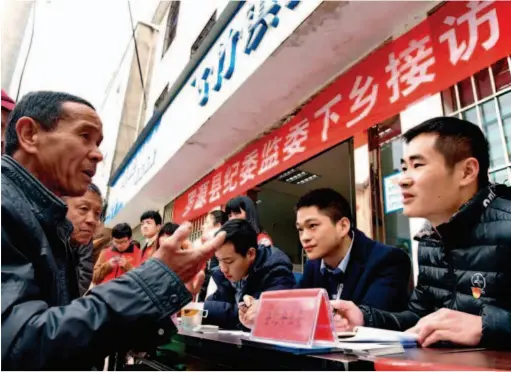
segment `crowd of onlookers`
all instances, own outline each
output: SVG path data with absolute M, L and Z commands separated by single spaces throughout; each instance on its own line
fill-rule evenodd
M 102 122 L 91 104 L 77 96 L 55 92 L 32 92 L 16 103 L 2 91 L 2 264 L 2 363 L 4 369 L 88 369 L 102 364 L 104 357 L 116 351 L 151 350 L 168 340 L 177 327 L 170 317 L 194 299 L 208 313 L 205 322 L 229 329 L 251 329 L 257 318 L 260 293 L 279 289 L 323 288 L 330 298 L 337 330 L 348 330 L 361 325 L 417 333 L 422 347 L 445 343 L 496 348 L 509 347 L 511 338 L 511 188 L 489 182 L 489 144 L 479 126 L 453 117 L 439 117 L 423 122 L 402 135 L 406 146 L 400 181 L 405 215 L 428 220 L 418 235 L 418 282 L 410 295 L 411 262 L 406 252 L 371 239 L 357 229 L 349 203 L 340 193 L 328 188 L 309 191 L 298 200 L 295 210 L 297 234 L 308 259 L 302 275 L 295 275 L 290 259 L 275 244 L 259 223 L 256 206 L 247 195 L 229 200 L 223 210 L 210 211 L 205 221 L 201 240 L 189 242 L 190 224 L 163 223 L 159 212 L 147 211 L 140 219 L 144 242 L 133 241 L 129 224 L 118 224 L 110 231 L 103 226 L 104 200 L 92 180 L 102 156 L 99 147 L 103 138 Z

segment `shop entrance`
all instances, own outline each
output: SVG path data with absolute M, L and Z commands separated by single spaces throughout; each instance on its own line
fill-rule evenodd
M 401 160 L 404 156 L 403 145 L 401 138 L 401 125 L 399 116 L 395 116 L 370 129 L 369 134 L 369 151 L 371 174 L 371 197 L 373 228 L 373 239 L 404 250 L 412 259 L 412 241 L 409 218 L 402 214 L 403 207 L 400 188 L 397 182 L 401 172 Z M 413 289 L 413 274 L 410 285 Z
M 248 192 L 249 196 L 256 201 L 261 223 L 264 229 L 271 237 L 275 246 L 284 251 L 292 260 L 295 272 L 302 272 L 305 259 L 296 228 L 296 216 L 294 208 L 299 198 L 308 191 L 319 188 L 331 188 L 341 193 L 350 203 L 354 212 L 355 202 L 353 168 L 353 141 L 350 139 L 310 159 L 303 163 L 285 171 L 273 179 Z

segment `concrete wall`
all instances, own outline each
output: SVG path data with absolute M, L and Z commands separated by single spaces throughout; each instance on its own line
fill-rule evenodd
M 162 55 L 163 47 L 166 31 L 166 24 L 170 8 L 168 5 L 159 25 L 161 32 L 160 31 L 155 47 L 153 74 L 151 81 L 151 88 L 148 95 L 148 106 L 145 112 L 145 119 L 144 123 L 147 123 L 154 111 L 154 103 L 168 84 L 171 87 L 190 59 L 190 51 L 192 45 L 206 25 L 212 15 L 216 10 L 217 18 L 228 4 L 228 0 L 210 0 L 206 1 L 194 0 L 180 1 L 179 13 L 175 38 L 166 52 Z
M 144 91 L 140 77 L 138 63 L 136 54 L 132 52 L 131 65 L 128 77 L 127 89 L 120 122 L 112 169 L 115 170 L 119 165 L 143 128 L 144 122 L 144 113 L 147 107 L 144 98 Z M 136 37 L 141 69 L 144 82 L 146 99 L 151 88 L 152 69 L 156 55 L 154 49 L 158 36 L 159 32 L 152 27 L 143 23 L 139 23 L 136 30 Z
M 32 12 L 32 5 L 35 1 L 24 1 L 4 0 L 1 5 L 1 81 L 2 88 L 8 89 L 11 83 L 18 59 L 20 55 L 21 45 L 24 37 L 26 26 L 28 25 L 29 17 Z M 8 93 L 15 95 L 15 91 Z M 21 57 L 25 57 L 22 53 Z
M 114 74 L 106 92 L 106 96 L 98 110 L 99 115 L 103 122 L 103 132 L 104 138 L 100 148 L 104 158 L 97 168 L 96 174 L 93 181 L 100 189 L 104 195 L 107 195 L 108 187 L 108 183 L 111 174 L 118 136 L 128 85 L 128 78 L 131 71 L 134 53 L 134 44 L 131 39 L 127 46 L 121 62 L 117 70 Z

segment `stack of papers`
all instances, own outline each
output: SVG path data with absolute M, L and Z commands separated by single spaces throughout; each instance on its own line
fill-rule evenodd
M 367 327 L 356 327 L 353 332 L 338 332 L 338 336 L 339 340 L 336 346 L 344 352 L 359 355 L 372 355 L 377 356 L 400 353 L 403 353 L 405 348 L 410 348 L 417 347 L 417 335 L 408 333 L 393 331 L 379 329 Z
M 416 334 L 394 331 L 380 329 L 367 327 L 356 327 L 353 332 L 338 332 L 337 335 L 340 341 L 345 342 L 373 342 L 392 343 L 415 344 L 417 343 L 418 336 Z

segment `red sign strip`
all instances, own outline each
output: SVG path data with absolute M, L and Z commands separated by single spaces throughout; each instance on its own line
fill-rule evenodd
M 443 90 L 486 67 L 511 53 L 511 3 L 502 1 L 448 2 L 425 20 L 405 34 L 375 51 L 338 78 L 302 109 L 295 118 L 267 136 L 249 146 L 212 172 L 176 199 L 174 206 L 174 217 L 177 223 L 205 214 L 212 208 L 273 177 L 299 163 L 402 111 L 411 104 L 427 96 Z

